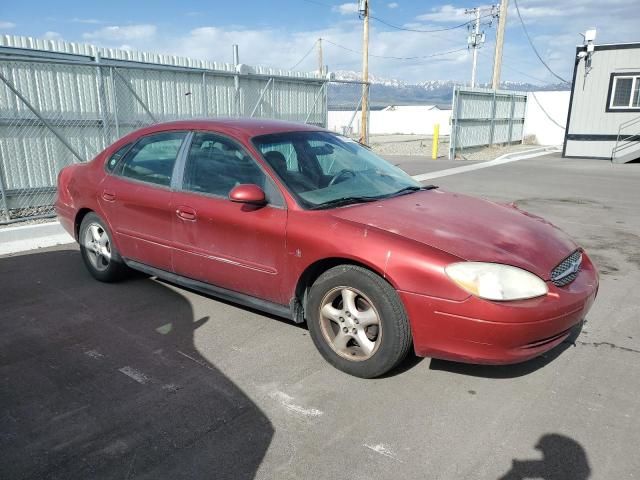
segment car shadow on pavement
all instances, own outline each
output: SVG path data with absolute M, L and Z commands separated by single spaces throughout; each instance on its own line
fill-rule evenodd
M 529 459 L 523 460 L 513 459 L 511 469 L 497 480 L 519 480 L 530 479 L 555 480 L 587 480 L 591 474 L 591 470 L 585 450 L 578 442 L 564 435 L 554 433 L 543 435 L 534 447 L 542 453 L 542 459 Z
M 581 323 L 572 329 L 571 334 L 561 343 L 551 350 L 535 358 L 521 363 L 506 365 L 493 365 L 471 364 L 436 359 L 432 359 L 429 368 L 433 370 L 437 370 L 471 376 L 498 379 L 514 378 L 530 374 L 544 367 L 556 359 L 566 350 L 571 347 L 575 346 L 575 342 L 582 331 L 583 323 Z
M 0 453 L 0 478 L 216 478 L 253 479 L 273 438 L 274 428 L 264 413 L 227 377 L 198 352 L 194 344 L 194 332 L 209 320 L 195 317 L 189 300 L 164 284 L 136 276 L 119 284 L 103 284 L 93 280 L 85 269 L 76 250 L 66 249 L 0 258 Z

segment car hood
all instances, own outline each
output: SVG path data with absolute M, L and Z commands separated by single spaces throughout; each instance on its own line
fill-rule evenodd
M 542 219 L 509 205 L 504 205 L 473 197 L 439 190 L 423 191 L 375 202 L 334 209 L 330 212 L 334 217 L 379 229 L 402 236 L 449 253 L 465 260 L 508 264 L 531 271 L 545 280 L 549 279 L 551 270 L 578 248 L 574 241 L 556 227 Z

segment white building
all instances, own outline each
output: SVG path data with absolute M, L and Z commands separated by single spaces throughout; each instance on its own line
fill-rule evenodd
M 450 127 L 451 109 L 440 109 L 435 105 L 390 105 L 381 110 L 371 110 L 369 116 L 369 133 L 373 135 L 392 134 L 409 134 L 432 135 L 436 122 L 440 125 L 440 135 L 450 135 Z M 361 112 L 329 110 L 328 115 L 328 128 L 336 132 L 356 134 L 360 132 L 361 118 Z

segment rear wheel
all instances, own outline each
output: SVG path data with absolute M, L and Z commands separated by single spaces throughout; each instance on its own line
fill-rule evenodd
M 391 285 L 374 273 L 362 267 L 351 265 L 342 265 L 333 268 L 322 274 L 311 287 L 307 304 L 307 317 L 310 334 L 316 346 L 325 359 L 337 368 L 352 375 L 364 378 L 372 378 L 382 375 L 396 366 L 404 359 L 411 345 L 410 329 L 404 308 L 396 292 Z
M 128 270 L 113 243 L 111 234 L 106 226 L 106 223 L 94 213 L 90 212 L 83 219 L 79 231 L 79 241 L 81 253 L 84 262 L 91 275 L 98 280 L 105 282 L 113 282 L 119 280 L 124 277 Z

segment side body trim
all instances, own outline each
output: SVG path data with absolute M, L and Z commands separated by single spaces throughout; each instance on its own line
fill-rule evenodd
M 184 287 L 206 294 L 215 296 L 222 299 L 236 303 L 277 316 L 293 320 L 293 316 L 289 305 L 282 305 L 244 294 L 206 283 L 163 270 L 155 268 L 139 262 L 125 258 L 124 261 L 126 265 L 134 269 Z

